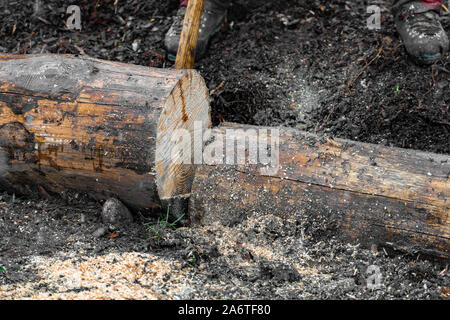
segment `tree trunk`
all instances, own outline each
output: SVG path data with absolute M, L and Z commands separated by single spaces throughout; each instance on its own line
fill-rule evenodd
M 334 236 L 348 242 L 359 243 L 368 246 L 375 244 L 413 252 L 420 252 L 446 258 L 450 258 L 450 160 L 449 156 L 361 143 L 347 140 L 323 138 L 293 129 L 279 128 L 279 148 L 271 146 L 272 155 L 279 153 L 278 165 L 269 170 L 261 165 L 250 164 L 236 165 L 220 165 L 225 162 L 221 146 L 228 144 L 228 151 L 233 137 L 244 135 L 235 129 L 244 129 L 248 137 L 267 136 L 265 128 L 231 124 L 225 124 L 213 130 L 213 142 L 206 147 L 205 154 L 215 149 L 217 157 L 215 162 L 198 166 L 193 183 L 189 214 L 191 223 L 204 225 L 217 223 L 228 225 L 240 222 L 255 212 L 271 214 L 284 218 L 294 218 L 306 224 L 323 223 Z M 247 158 L 251 153 L 251 148 L 246 148 Z M 263 129 L 263 134 L 257 131 Z
M 189 194 L 194 168 L 172 160 L 172 133 L 177 129 L 184 129 L 192 133 L 195 121 L 201 121 L 204 127 L 210 127 L 209 96 L 204 80 L 195 70 L 158 69 L 81 57 L 50 55 L 27 56 L 13 55 L 0 55 L 0 188 L 10 191 L 28 193 L 43 189 L 51 193 L 59 193 L 70 189 L 91 194 L 102 199 L 114 195 L 133 208 L 148 208 L 160 206 L 160 199 L 171 199 Z

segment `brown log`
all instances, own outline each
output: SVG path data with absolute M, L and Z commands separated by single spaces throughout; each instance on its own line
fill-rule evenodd
M 197 166 L 194 179 L 189 212 L 191 223 L 205 225 L 217 223 L 227 225 L 241 222 L 253 213 L 272 214 L 285 219 L 294 218 L 306 223 L 313 221 L 322 221 L 331 227 L 333 235 L 346 242 L 359 243 L 366 246 L 377 245 L 413 252 L 419 252 L 450 259 L 450 156 L 375 145 L 340 139 L 323 138 L 294 129 L 279 128 L 279 162 L 274 171 L 257 164 L 229 165 L 216 164 L 225 162 L 221 146 L 225 144 L 224 140 L 229 129 L 242 129 L 250 136 L 255 136 L 259 127 L 231 124 L 224 124 L 213 130 L 213 141 L 207 148 L 215 149 L 219 162 Z
M 168 199 L 189 194 L 193 173 L 193 166 L 180 164 L 171 160 L 172 143 L 170 134 L 176 129 L 185 129 L 192 133 L 194 121 L 201 121 L 205 127 L 210 127 L 209 95 L 203 78 L 194 70 L 175 70 L 150 68 L 82 57 L 50 55 L 26 56 L 0 55 L 0 150 L 0 188 L 5 190 L 26 193 L 44 189 L 48 192 L 59 193 L 69 189 L 90 193 L 100 198 L 116 196 L 133 208 L 152 208 L 160 205 L 160 199 Z

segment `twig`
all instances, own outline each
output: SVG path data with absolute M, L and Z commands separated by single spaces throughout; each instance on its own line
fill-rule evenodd
M 45 43 L 42 48 L 40 52 L 42 54 L 46 48 L 47 46 L 47 44 Z
M 48 25 L 51 25 L 51 23 L 47 20 L 43 18 L 38 16 L 37 19 L 38 19 L 44 23 Z
M 86 55 L 85 51 L 80 47 L 75 44 L 73 44 L 76 49 L 81 53 L 79 54 Z
M 222 89 L 224 85 L 224 81 L 222 81 L 216 88 L 211 90 L 210 93 L 210 95 L 214 95 L 218 90 Z
M 434 69 L 435 69 L 437 61 L 432 65 L 432 83 L 428 91 L 423 95 L 419 101 L 419 105 L 414 109 L 410 111 L 410 113 L 415 112 L 416 112 L 421 109 L 425 98 L 433 89 L 435 85 Z
M 381 54 L 383 50 L 383 47 L 381 47 L 378 51 L 378 52 L 375 57 L 362 68 L 360 70 L 357 74 L 355 78 L 345 85 L 348 87 L 351 87 L 354 83 L 368 67 L 377 59 L 378 59 Z

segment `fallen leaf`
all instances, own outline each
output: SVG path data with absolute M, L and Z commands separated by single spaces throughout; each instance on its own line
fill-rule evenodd
M 118 232 L 114 232 L 107 237 L 107 238 L 112 239 L 113 239 L 119 236 L 119 233 Z

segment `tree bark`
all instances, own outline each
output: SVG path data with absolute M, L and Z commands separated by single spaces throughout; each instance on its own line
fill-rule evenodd
M 450 259 L 450 156 L 362 143 L 346 140 L 320 137 L 294 129 L 279 128 L 279 161 L 271 171 L 259 164 L 221 165 L 227 160 L 221 146 L 228 144 L 228 150 L 231 143 L 227 136 L 243 136 L 242 132 L 246 132 L 248 136 L 262 135 L 258 130 L 269 128 L 232 124 L 224 124 L 212 131 L 213 142 L 206 147 L 210 150 L 216 149 L 216 162 L 197 166 L 191 195 L 189 216 L 192 224 L 208 225 L 217 223 L 227 225 L 239 223 L 255 212 L 271 214 L 284 218 L 295 218 L 306 225 L 317 222 L 326 225 L 328 231 L 341 240 L 370 246 L 374 244 L 412 252 L 419 252 Z M 247 156 L 252 154 L 247 146 Z M 236 134 L 236 129 L 245 130 Z M 277 152 L 273 147 L 271 152 Z
M 156 69 L 83 57 L 50 55 L 27 56 L 15 55 L 0 55 L 0 189 L 22 193 L 29 193 L 42 189 L 50 193 L 60 193 L 66 190 L 73 190 L 89 193 L 99 198 L 117 197 L 133 208 L 152 208 L 160 205 L 160 200 L 182 197 L 189 193 L 193 175 L 193 167 L 172 161 L 172 133 L 179 128 L 192 133 L 195 121 L 201 121 L 204 127 L 210 127 L 209 94 L 201 76 L 193 70 Z

